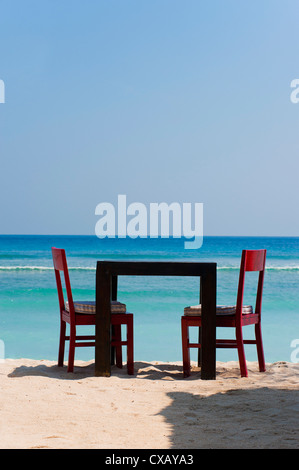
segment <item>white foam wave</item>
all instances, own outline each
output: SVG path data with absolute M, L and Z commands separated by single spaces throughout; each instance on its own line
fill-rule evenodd
M 37 271 L 53 271 L 53 267 L 45 266 L 0 266 L 0 271 L 24 271 L 28 270 Z M 94 270 L 97 268 L 93 267 L 68 267 L 69 270 Z
M 266 271 L 299 271 L 299 266 L 266 266 Z M 220 270 L 239 270 L 240 268 L 240 266 L 217 266 L 217 269 Z
M 20 265 L 15 266 L 0 266 L 0 271 L 52 271 L 54 267 L 50 266 L 32 266 L 26 265 L 24 266 Z M 299 266 L 267 266 L 265 270 L 272 271 L 299 271 Z M 97 266 L 70 266 L 67 268 L 71 271 L 95 271 Z M 241 266 L 217 266 L 217 270 L 239 270 Z

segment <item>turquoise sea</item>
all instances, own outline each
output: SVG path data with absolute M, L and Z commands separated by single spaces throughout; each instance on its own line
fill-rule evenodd
M 101 259 L 136 260 L 151 260 L 212 261 L 217 263 L 217 304 L 235 304 L 241 255 L 242 249 L 267 249 L 267 268 L 264 286 L 262 327 L 266 362 L 290 361 L 293 348 L 290 343 L 299 337 L 299 237 L 205 237 L 200 250 L 185 250 L 183 239 L 99 239 L 95 236 L 12 236 L 0 235 L 0 339 L 4 344 L 6 358 L 27 358 L 56 360 L 58 352 L 59 326 L 58 301 L 50 248 L 55 246 L 66 250 L 74 298 L 95 300 L 95 278 L 96 262 Z M 134 314 L 135 359 L 147 361 L 181 361 L 180 318 L 185 306 L 198 303 L 198 279 L 169 277 L 120 277 L 118 299 L 127 304 L 127 310 Z M 221 350 L 217 351 L 217 361 L 237 360 L 237 350 Z M 76 352 L 76 359 L 89 360 L 94 357 L 94 348 L 78 348 Z M 256 361 L 255 347 L 249 344 L 246 348 L 246 358 L 251 361 Z M 249 296 L 244 301 L 250 304 L 255 279 L 248 279 Z M 231 329 L 217 330 L 217 337 L 233 337 Z M 252 337 L 253 327 L 244 328 L 245 338 Z M 89 327 L 81 327 L 87 335 Z

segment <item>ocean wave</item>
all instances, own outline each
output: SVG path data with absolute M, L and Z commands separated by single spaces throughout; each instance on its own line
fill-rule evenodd
M 0 271 L 53 271 L 53 267 L 45 266 L 0 266 Z M 74 270 L 94 270 L 97 268 L 93 267 L 70 267 L 69 265 L 68 269 L 69 271 Z
M 299 266 L 266 266 L 265 270 L 268 271 L 299 271 Z M 234 270 L 239 270 L 240 268 L 240 266 L 217 266 L 217 269 L 220 270 L 229 270 L 227 271 Z
M 25 265 L 23 266 L 19 265 L 17 266 L 0 266 L 0 271 L 52 271 L 54 267 L 50 266 L 31 266 Z M 299 266 L 267 266 L 265 271 L 299 271 Z M 69 271 L 96 271 L 96 266 L 68 266 Z M 220 270 L 229 271 L 239 271 L 240 266 L 217 266 L 217 270 L 222 271 Z

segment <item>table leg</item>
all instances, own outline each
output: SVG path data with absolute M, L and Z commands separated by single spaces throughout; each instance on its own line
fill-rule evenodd
M 216 378 L 216 267 L 212 267 L 201 279 L 202 295 L 202 317 L 201 340 L 201 378 L 205 380 L 212 380 Z
M 113 275 L 112 278 L 112 283 L 111 287 L 112 291 L 111 296 L 112 294 L 112 300 L 117 300 L 117 290 L 118 280 L 117 276 Z M 115 353 L 116 355 L 115 347 L 113 346 L 111 346 L 111 365 L 114 365 L 115 363 Z M 114 337 L 115 333 L 115 328 L 112 324 L 111 326 L 111 336 Z
M 118 283 L 118 279 L 117 275 L 113 275 L 112 278 L 112 283 L 111 287 L 112 291 L 112 300 L 117 300 L 117 293 Z
M 96 277 L 96 321 L 95 344 L 95 376 L 104 376 L 108 377 L 111 375 L 110 352 L 111 333 L 110 326 L 110 310 L 111 288 L 111 276 L 100 263 L 98 263 Z

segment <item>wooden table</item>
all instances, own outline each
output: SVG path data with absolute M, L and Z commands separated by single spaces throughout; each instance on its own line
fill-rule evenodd
M 212 380 L 216 378 L 216 263 L 198 262 L 166 262 L 152 261 L 148 262 L 122 261 L 98 261 L 96 273 L 96 325 L 95 358 L 95 376 L 111 376 L 111 359 L 110 336 L 111 332 L 110 319 L 110 304 L 111 300 L 117 300 L 117 277 L 121 275 L 130 276 L 196 276 L 200 277 L 199 290 L 199 296 L 202 306 L 201 349 L 200 359 L 201 365 L 201 378 L 207 380 Z M 180 323 L 180 316 L 177 321 Z

